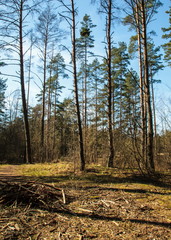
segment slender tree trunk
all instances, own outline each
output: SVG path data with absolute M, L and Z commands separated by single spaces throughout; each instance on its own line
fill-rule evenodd
M 147 150 L 146 143 L 146 123 L 147 121 L 146 116 L 147 118 L 146 113 L 145 108 L 146 110 L 144 91 L 144 86 L 143 69 L 143 56 L 142 45 L 141 26 L 141 22 L 140 17 L 141 19 L 140 11 L 140 7 L 138 3 L 137 1 L 136 6 L 136 14 L 135 12 L 136 20 L 137 29 L 138 43 L 139 62 L 139 66 L 140 84 L 140 100 L 141 118 L 141 157 L 144 165 L 144 162 L 145 164 L 147 153 L 146 155 Z M 140 166 L 141 168 L 141 163 Z
M 75 28 L 76 24 L 75 23 L 75 11 L 74 0 L 71 0 L 72 16 L 72 57 L 73 69 L 74 85 L 75 101 L 76 107 L 77 119 L 78 123 L 79 137 L 80 157 L 80 164 L 81 162 L 80 170 L 83 171 L 85 170 L 85 162 L 84 155 L 83 138 L 82 129 L 80 113 L 79 99 L 78 92 L 78 87 L 77 74 L 76 57 L 76 43 Z
M 95 160 L 93 161 L 97 163 L 98 155 L 98 150 L 97 152 L 98 146 L 98 80 L 96 76 L 95 81 L 95 154 L 94 158 Z
M 20 44 L 20 78 L 21 86 L 22 104 L 23 108 L 24 122 L 25 130 L 26 148 L 26 162 L 28 163 L 32 163 L 31 152 L 31 148 L 30 133 L 28 117 L 27 100 L 26 102 L 25 87 L 24 74 L 24 70 L 23 47 L 23 14 L 22 16 L 23 10 L 23 1 L 21 1 L 20 8 L 20 15 L 19 30 L 19 34 L 20 40 L 19 38 Z
M 51 132 L 51 104 L 52 106 L 51 99 L 51 94 L 52 90 L 51 87 L 52 71 L 50 67 L 49 81 L 48 92 L 48 111 L 47 116 L 48 114 L 47 119 L 47 132 L 46 137 L 47 141 L 46 139 L 47 144 L 46 151 L 46 158 L 49 162 L 50 156 L 52 156 L 51 151 L 51 144 L 50 140 Z
M 56 129 L 57 115 L 57 108 L 56 110 L 57 106 L 57 89 L 55 89 L 55 93 L 54 106 L 54 115 L 53 130 L 53 140 L 52 155 L 53 159 L 55 157 L 55 153 L 56 139 Z
M 28 74 L 28 84 L 27 99 L 27 110 L 29 105 L 30 90 L 31 75 L 31 71 L 32 59 L 32 41 L 31 43 L 30 54 L 29 59 Z
M 107 47 L 107 58 L 108 76 L 108 101 L 107 99 L 108 105 L 108 126 L 109 144 L 109 156 L 107 166 L 109 167 L 113 167 L 114 152 L 113 137 L 113 133 L 112 116 L 112 85 L 111 68 L 111 46 L 111 26 L 112 18 L 111 20 L 112 10 L 112 1 L 110 0 L 108 0 L 108 13 L 106 27 Z
M 115 122 L 115 90 L 114 81 L 112 84 L 112 102 L 113 100 L 112 105 L 112 120 L 114 124 Z M 115 127 L 114 125 L 113 129 Z
M 84 150 L 84 157 L 86 162 L 87 154 L 87 44 L 85 41 L 85 57 L 84 62 L 85 60 L 84 65 L 85 63 L 84 70 L 84 147 L 85 145 Z
M 153 120 L 151 102 L 150 88 L 149 73 L 148 55 L 147 52 L 147 39 L 146 26 L 146 22 L 145 7 L 144 0 L 142 0 L 142 28 L 143 38 L 144 56 L 144 72 L 145 86 L 145 90 L 147 105 L 148 124 L 148 128 L 147 139 L 148 140 L 147 145 L 147 157 L 148 169 L 150 172 L 154 172 L 155 170 L 154 160 L 153 149 Z
M 85 43 L 85 62 L 84 77 L 84 123 L 86 129 L 87 127 L 87 46 L 86 46 L 87 44 Z
M 45 41 L 44 52 L 44 57 L 43 62 L 44 60 L 43 73 L 43 82 L 42 99 L 42 110 L 41 127 L 41 161 L 44 162 L 45 160 L 45 151 L 46 153 L 45 147 L 45 143 L 44 145 L 45 141 L 44 139 L 45 133 L 45 120 L 44 122 L 45 116 L 45 102 L 46 86 L 46 73 L 47 57 L 47 40 Z
M 151 85 L 152 99 L 153 113 L 154 130 L 154 144 L 155 154 L 154 154 L 156 158 L 157 152 L 157 129 L 156 116 L 155 103 L 154 88 L 152 78 L 151 76 Z

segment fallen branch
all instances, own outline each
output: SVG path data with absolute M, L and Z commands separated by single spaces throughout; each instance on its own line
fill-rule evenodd
M 16 182 L 18 183 L 3 181 L 0 180 L 0 202 L 1 204 L 10 205 L 14 204 L 14 203 L 18 205 L 23 205 L 31 207 L 34 207 L 47 210 L 53 210 L 57 211 L 58 210 L 62 210 L 69 211 L 65 205 L 66 205 L 67 196 L 65 194 L 63 189 L 60 189 L 48 184 L 44 183 L 36 182 L 32 181 L 26 182 Z

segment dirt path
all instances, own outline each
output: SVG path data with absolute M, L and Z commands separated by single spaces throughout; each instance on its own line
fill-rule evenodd
M 13 181 L 11 182 L 15 181 L 16 182 L 25 180 L 24 179 L 24 178 L 18 171 L 18 165 L 2 165 L 4 166 L 0 166 L 0 180 L 5 181 Z
M 0 166 L 0 178 L 1 176 L 4 177 L 11 176 L 9 177 L 15 176 L 19 176 L 19 174 L 17 174 L 17 165 L 7 165 L 3 166 Z

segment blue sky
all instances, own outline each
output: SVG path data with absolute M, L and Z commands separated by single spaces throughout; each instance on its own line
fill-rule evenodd
M 90 15 L 93 22 L 97 27 L 93 29 L 93 34 L 95 37 L 95 50 L 96 54 L 104 54 L 104 45 L 102 42 L 104 39 L 105 32 L 104 31 L 105 26 L 104 23 L 104 16 L 97 14 L 97 5 L 91 5 L 90 2 L 92 1 L 83 1 L 79 0 L 75 2 L 77 7 L 78 7 L 79 15 L 77 18 L 81 21 L 84 15 L 86 14 Z M 156 32 L 156 36 L 153 37 L 156 47 L 161 45 L 165 43 L 165 40 L 161 38 L 163 33 L 161 27 L 169 27 L 169 15 L 165 13 L 167 9 L 168 10 L 171 3 L 169 0 L 163 0 L 163 6 L 159 8 L 158 13 L 154 16 L 154 20 L 150 23 L 149 28 Z M 161 101 L 168 102 L 170 97 L 171 87 L 171 67 L 167 67 L 161 71 L 157 74 L 156 79 L 160 79 L 162 81 L 161 84 L 156 84 L 155 89 L 156 98 L 156 102 L 160 107 Z M 127 26 L 123 26 L 120 22 L 116 22 L 113 29 L 114 31 L 113 40 L 116 45 L 120 41 L 124 41 L 129 43 L 129 37 L 135 33 L 133 32 L 129 32 Z M 136 60 L 134 60 L 134 66 L 136 69 Z M 137 61 L 137 72 L 138 70 L 138 59 Z M 161 50 L 162 54 L 163 52 L 162 48 Z M 79 23 L 78 28 L 79 30 Z
M 156 75 L 156 79 L 161 79 L 161 84 L 155 84 L 156 107 L 158 112 L 166 111 L 165 114 L 169 113 L 168 108 L 168 104 L 170 104 L 171 86 L 171 67 L 166 67 Z M 101 42 L 103 41 L 103 37 L 105 33 L 103 32 L 104 28 L 104 16 L 99 16 L 97 13 L 96 6 L 91 5 L 89 1 L 77 1 L 77 5 L 79 10 L 79 17 L 83 17 L 85 13 L 89 14 L 94 22 L 97 26 L 93 32 L 96 39 L 97 48 L 96 49 L 97 52 L 103 52 L 103 48 L 104 46 Z M 154 21 L 150 23 L 149 28 L 156 32 L 156 36 L 153 37 L 156 47 L 161 45 L 165 43 L 165 41 L 162 37 L 163 33 L 161 27 L 169 27 L 169 14 L 165 14 L 166 10 L 169 10 L 169 6 L 171 5 L 171 0 L 160 0 L 163 2 L 163 6 L 159 8 L 158 13 L 154 17 Z M 115 43 L 122 41 L 129 43 L 129 37 L 135 33 L 133 32 L 129 32 L 127 27 L 118 22 L 114 26 L 114 32 L 113 39 Z M 136 68 L 136 64 L 134 59 L 133 67 Z M 138 63 L 136 71 L 138 71 Z M 161 50 L 162 54 L 163 52 L 162 48 Z M 166 105 L 166 108 L 163 106 Z
M 77 18 L 78 26 L 78 31 L 80 26 L 79 23 L 85 14 L 89 14 L 92 20 L 94 22 L 92 23 L 97 25 L 97 27 L 93 29 L 93 34 L 95 37 L 95 48 L 94 50 L 97 55 L 104 55 L 104 45 L 103 43 L 105 34 L 104 29 L 105 28 L 104 17 L 103 15 L 97 15 L 97 5 L 90 5 L 91 0 L 84 1 L 82 0 L 76 0 L 76 5 L 78 8 L 78 14 Z M 156 31 L 157 35 L 154 37 L 154 41 L 157 47 L 165 42 L 161 37 L 163 33 L 161 29 L 163 27 L 169 27 L 169 16 L 164 11 L 168 10 L 171 3 L 169 0 L 163 0 L 163 6 L 159 8 L 159 13 L 154 17 L 154 21 L 150 24 L 150 28 Z M 163 82 L 155 86 L 156 97 L 157 101 L 156 101 L 159 106 L 162 101 L 166 101 L 170 98 L 171 84 L 171 69 L 167 66 L 162 72 L 161 70 L 156 78 L 161 80 Z M 130 36 L 134 34 L 134 32 L 128 32 L 128 27 L 122 26 L 122 23 L 116 22 L 113 29 L 114 31 L 113 40 L 116 45 L 120 41 L 124 41 L 128 43 Z M 20 88 L 19 83 L 9 80 L 9 87 L 6 94 L 9 94 L 17 88 Z M 32 82 L 32 92 L 31 103 L 35 103 L 35 93 L 40 91 L 36 85 Z M 64 92 L 66 98 L 71 92 L 67 90 L 72 88 L 72 79 L 66 81 L 66 88 Z M 70 43 L 70 39 L 68 36 L 68 40 L 64 40 L 63 44 L 67 43 L 68 47 Z M 136 60 L 134 60 L 133 67 L 137 68 Z M 63 55 L 66 56 L 66 53 Z M 11 71 L 11 69 L 8 70 Z

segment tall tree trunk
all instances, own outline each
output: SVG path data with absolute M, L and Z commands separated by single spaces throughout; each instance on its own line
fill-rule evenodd
M 32 43 L 33 45 L 32 40 L 31 38 L 31 42 L 30 53 L 29 59 L 28 74 L 28 84 L 27 99 L 27 110 L 29 105 L 30 90 L 31 75 L 31 71 L 32 59 Z
M 57 115 L 57 89 L 55 89 L 55 93 L 54 106 L 54 111 L 53 109 L 54 113 L 54 117 L 53 128 L 53 141 L 52 154 L 52 158 L 56 157 L 55 154 L 56 139 L 56 129 Z
M 152 100 L 153 117 L 154 127 L 154 153 L 155 151 L 154 155 L 156 158 L 157 152 L 157 128 L 156 117 L 155 102 L 154 90 L 153 81 L 152 77 L 151 78 L 151 86 Z M 152 72 L 151 75 L 152 76 Z
M 85 54 L 84 65 L 85 63 L 84 68 L 84 147 L 85 145 L 84 150 L 84 157 L 86 162 L 87 154 L 87 44 L 85 41 Z
M 49 161 L 51 156 L 52 156 L 51 147 L 50 137 L 51 135 L 51 104 L 52 106 L 51 99 L 51 91 L 52 91 L 51 87 L 52 71 L 50 67 L 49 81 L 48 92 L 48 111 L 47 116 L 48 114 L 47 119 L 47 132 L 46 137 L 47 141 L 46 139 L 47 144 L 46 151 L 46 157 L 47 161 Z
M 96 75 L 95 80 L 95 149 L 94 158 L 94 162 L 97 163 L 98 155 L 98 79 Z
M 19 30 L 20 54 L 20 76 L 21 90 L 22 100 L 23 112 L 24 120 L 25 132 L 26 150 L 26 162 L 28 163 L 32 163 L 31 152 L 31 148 L 30 133 L 28 117 L 27 100 L 26 102 L 25 88 L 24 73 L 24 69 L 23 46 L 23 10 L 23 1 L 21 1 L 20 6 L 20 19 L 19 26 Z
M 147 145 L 147 162 L 148 166 L 147 167 L 150 172 L 154 172 L 155 170 L 154 160 L 153 147 L 153 120 L 151 102 L 150 88 L 149 73 L 148 55 L 147 52 L 147 41 L 146 24 L 146 20 L 145 5 L 144 0 L 141 1 L 142 5 L 142 29 L 143 39 L 144 57 L 144 74 L 145 88 L 147 111 L 148 118 L 148 122 Z
M 85 58 L 84 62 L 85 60 L 84 73 L 84 120 L 85 130 L 87 127 L 87 45 L 85 42 Z
M 80 157 L 80 161 L 81 167 L 80 165 L 80 170 L 83 171 L 85 170 L 85 162 L 84 155 L 83 138 L 82 129 L 80 113 L 79 99 L 78 92 L 78 87 L 77 74 L 76 57 L 76 46 L 75 25 L 76 27 L 75 20 L 75 11 L 74 0 L 71 0 L 72 24 L 72 59 L 73 69 L 74 85 L 75 101 L 76 107 L 77 119 L 78 123 L 79 137 Z
M 139 62 L 140 88 L 140 102 L 141 120 L 141 160 L 143 164 L 146 160 L 146 155 L 147 157 L 146 151 L 147 153 L 146 147 L 147 149 L 146 142 L 146 121 L 147 123 L 146 114 L 146 109 L 144 91 L 145 83 L 144 85 L 143 70 L 143 58 L 142 43 L 141 26 L 141 22 L 140 17 L 141 19 L 140 8 L 138 1 L 136 4 L 136 11 L 135 15 L 137 28 L 138 44 Z M 141 167 L 142 167 L 141 163 L 140 166 Z
M 113 167 L 114 151 L 113 138 L 113 134 L 112 115 L 112 86 L 111 67 L 111 50 L 112 46 L 111 39 L 111 26 L 112 18 L 111 20 L 112 14 L 112 1 L 110 0 L 108 0 L 108 13 L 106 27 L 107 46 L 107 58 L 108 76 L 108 114 L 108 126 L 109 144 L 109 156 L 107 166 L 109 167 Z
M 44 53 L 44 57 L 43 62 L 44 60 L 43 73 L 43 82 L 42 99 L 42 110 L 41 127 L 41 161 L 44 162 L 45 160 L 45 152 L 46 154 L 45 146 L 45 142 L 44 138 L 45 134 L 45 102 L 46 86 L 46 73 L 47 57 L 47 39 L 45 40 Z

